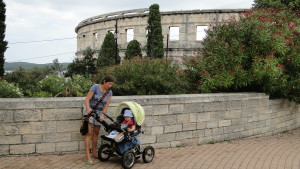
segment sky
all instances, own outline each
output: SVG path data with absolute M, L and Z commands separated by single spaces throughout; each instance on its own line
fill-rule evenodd
M 251 8 L 253 4 L 253 0 L 172 0 L 121 0 L 119 1 L 111 0 L 29 0 L 4 0 L 6 7 L 6 33 L 5 40 L 8 41 L 8 48 L 5 53 L 5 58 L 6 62 L 26 62 L 39 64 L 52 63 L 54 59 L 58 59 L 59 63 L 71 62 L 75 59 L 76 45 L 76 38 L 75 27 L 83 20 L 95 16 L 113 12 L 143 8 L 147 8 L 154 3 L 159 4 L 161 12 L 168 11 L 204 9 L 247 9 Z

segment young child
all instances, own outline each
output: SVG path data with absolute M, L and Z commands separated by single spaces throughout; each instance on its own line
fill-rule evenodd
M 133 119 L 133 115 L 131 110 L 125 110 L 124 113 L 123 118 L 124 116 L 124 120 L 121 124 L 121 129 L 127 129 L 128 132 L 134 132 L 136 128 L 136 127 L 132 119 Z M 113 130 L 107 137 L 111 138 L 118 142 L 121 141 L 124 137 L 123 131 L 122 133 L 117 132 L 119 131 Z

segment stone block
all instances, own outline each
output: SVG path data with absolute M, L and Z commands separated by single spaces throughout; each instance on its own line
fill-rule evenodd
M 159 126 L 163 126 L 170 125 L 178 124 L 176 120 L 177 120 L 177 115 L 170 115 L 166 116 L 160 116 L 159 119 Z
M 43 137 L 43 142 L 64 142 L 71 141 L 71 133 L 51 133 L 49 134 L 44 134 Z
M 210 121 L 206 122 L 207 124 L 206 123 L 206 128 L 217 128 L 219 124 L 219 122 L 217 121 Z
M 202 130 L 196 130 L 192 131 L 193 138 L 200 138 L 205 136 L 205 130 L 204 129 Z
M 63 142 L 55 143 L 56 145 L 55 144 L 56 148 L 55 151 L 58 152 L 73 151 L 78 151 L 79 149 L 78 141 L 75 141 L 71 142 Z
M 183 131 L 196 130 L 197 128 L 197 123 L 187 123 L 189 124 L 184 123 L 182 127 Z
M 153 107 L 153 115 L 164 115 L 169 113 L 168 106 L 169 105 L 157 105 Z
M 193 138 L 193 131 L 187 131 L 183 132 L 180 132 L 176 133 L 176 140 L 182 140 L 186 139 Z
M 84 139 L 84 135 L 83 137 L 80 132 L 71 132 L 71 141 L 81 141 Z
M 247 108 L 254 108 L 259 107 L 259 103 L 260 99 L 255 99 L 249 98 L 246 103 L 247 104 Z
M 237 119 L 241 118 L 242 114 L 242 110 L 233 110 L 229 111 L 226 111 L 224 114 L 224 119 Z
M 157 135 L 157 143 L 158 143 L 164 142 L 175 141 L 175 133 L 168 133 L 170 134 L 165 134 Z
M 230 126 L 231 124 L 231 120 L 220 120 L 219 123 L 219 127 L 221 127 Z
M 199 113 L 204 111 L 204 104 L 202 103 L 186 103 L 188 104 L 184 104 L 184 113 Z
M 150 116 L 148 115 L 153 115 L 154 114 L 153 110 L 153 106 L 143 106 L 144 112 L 145 110 L 145 115 Z
M 6 135 L 11 135 L 26 134 L 30 134 L 31 130 L 31 128 L 30 123 L 5 123 L 7 124 L 3 125 L 4 126 L 4 130 Z
M 57 132 L 72 132 L 79 131 L 80 126 L 82 122 L 81 120 L 73 120 L 71 121 L 57 121 L 56 124 Z
M 43 115 L 43 120 L 77 120 L 81 119 L 82 115 L 81 110 L 81 108 L 75 108 L 77 109 L 72 108 L 66 109 L 61 109 L 55 108 L 57 109 L 43 109 L 42 113 Z
M 10 154 L 28 154 L 35 153 L 35 144 L 24 144 L 20 145 L 10 145 Z
M 182 146 L 189 146 L 198 145 L 199 143 L 199 139 L 197 138 L 193 138 L 191 139 L 185 139 L 180 141 Z
M 143 126 L 149 127 L 158 126 L 160 125 L 160 117 L 158 116 L 148 116 L 145 118 L 145 122 L 144 120 Z
M 228 111 L 219 111 L 215 112 L 210 112 L 210 118 L 211 116 L 210 120 L 213 121 L 223 120 L 224 118 L 224 114 Z
M 207 124 L 207 122 L 197 122 L 197 127 L 198 131 L 200 129 L 205 129 Z
M 179 141 L 172 141 L 171 143 L 170 141 L 170 146 L 173 147 L 181 146 L 181 142 Z
M 151 144 L 151 146 L 152 146 L 156 149 L 163 148 L 167 148 L 171 146 L 171 143 L 169 142 L 162 142 L 164 143 L 159 143 Z
M 204 104 L 204 112 L 220 111 L 230 110 L 228 109 L 230 109 L 230 102 L 221 101 L 218 101 L 214 102 L 209 102 Z
M 179 125 L 175 125 L 165 126 L 164 129 L 164 133 L 171 133 L 175 132 L 182 131 L 183 128 L 181 124 Z
M 213 136 L 212 135 L 212 129 L 204 129 L 205 134 L 204 132 L 206 138 L 207 137 Z
M 181 103 L 181 105 L 170 105 L 169 110 L 170 114 L 180 114 L 184 112 L 184 107 Z
M 163 134 L 164 132 L 164 127 L 162 126 L 157 126 L 155 127 L 151 127 L 151 134 L 154 135 L 159 134 Z
M 42 142 L 42 135 L 23 135 L 22 138 L 22 143 L 26 143 L 24 144 L 31 143 L 38 143 Z
M 31 134 L 39 134 L 52 133 L 56 132 L 56 121 L 47 121 L 43 122 L 30 122 L 31 130 Z
M 244 100 L 233 100 L 229 103 L 231 103 L 231 110 L 241 109 L 245 109 L 246 107 L 246 101 Z
M 9 153 L 9 145 L 0 145 L 0 155 L 8 155 Z
M 41 114 L 41 110 L 39 109 L 29 109 L 27 110 L 16 110 L 14 113 L 14 119 L 16 122 L 31 121 L 40 121 L 42 116 Z
M 44 153 L 48 153 L 57 151 L 55 149 L 55 143 L 42 143 L 40 144 L 36 144 L 36 153 L 42 153 L 40 154 Z
M 146 144 L 156 143 L 156 135 L 142 135 L 141 138 L 141 143 Z
M 0 122 L 2 123 L 13 122 L 13 114 L 14 110 L 0 110 Z
M 207 122 L 211 120 L 211 116 L 209 112 L 202 112 L 204 113 L 199 113 L 197 118 L 197 122 L 202 122 L 206 121 Z
M 198 114 L 199 113 L 190 113 L 189 116 L 190 114 L 189 119 L 187 122 L 193 122 L 191 123 L 197 122 Z
M 7 144 L 20 144 L 21 142 L 21 135 L 17 135 L 15 136 L 0 136 L 0 145 Z
M 223 132 L 224 134 L 223 128 L 213 128 L 212 131 L 212 135 L 213 137 L 219 135 L 223 135 Z

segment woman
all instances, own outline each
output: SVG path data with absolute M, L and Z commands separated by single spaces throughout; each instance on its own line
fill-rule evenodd
M 104 119 L 102 112 L 103 113 L 107 113 L 112 96 L 112 91 L 107 92 L 112 86 L 114 84 L 115 80 L 113 76 L 109 75 L 107 75 L 102 79 L 100 84 L 94 84 L 90 89 L 85 99 L 86 113 L 89 113 L 88 114 L 92 112 L 92 108 L 102 96 L 106 93 L 108 93 L 107 94 L 103 100 L 97 107 L 95 110 L 96 112 L 100 117 L 100 119 Z M 100 124 L 94 117 L 90 117 L 88 127 L 88 133 L 84 136 L 84 140 L 86 156 L 85 163 L 93 165 L 93 161 L 91 160 L 90 151 L 90 142 L 92 136 L 92 157 L 98 158 L 96 151 L 97 144 L 100 128 Z

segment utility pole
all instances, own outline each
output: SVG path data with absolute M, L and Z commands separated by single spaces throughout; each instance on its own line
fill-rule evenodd
M 167 34 L 167 41 L 166 54 L 166 61 L 168 57 L 168 49 L 169 51 L 168 46 L 169 38 L 169 34 Z
M 118 30 L 117 29 L 117 20 L 116 18 L 115 31 L 114 35 L 116 48 L 115 50 L 116 54 L 115 52 L 115 64 L 118 64 L 118 47 L 117 38 L 118 40 L 117 34 Z

